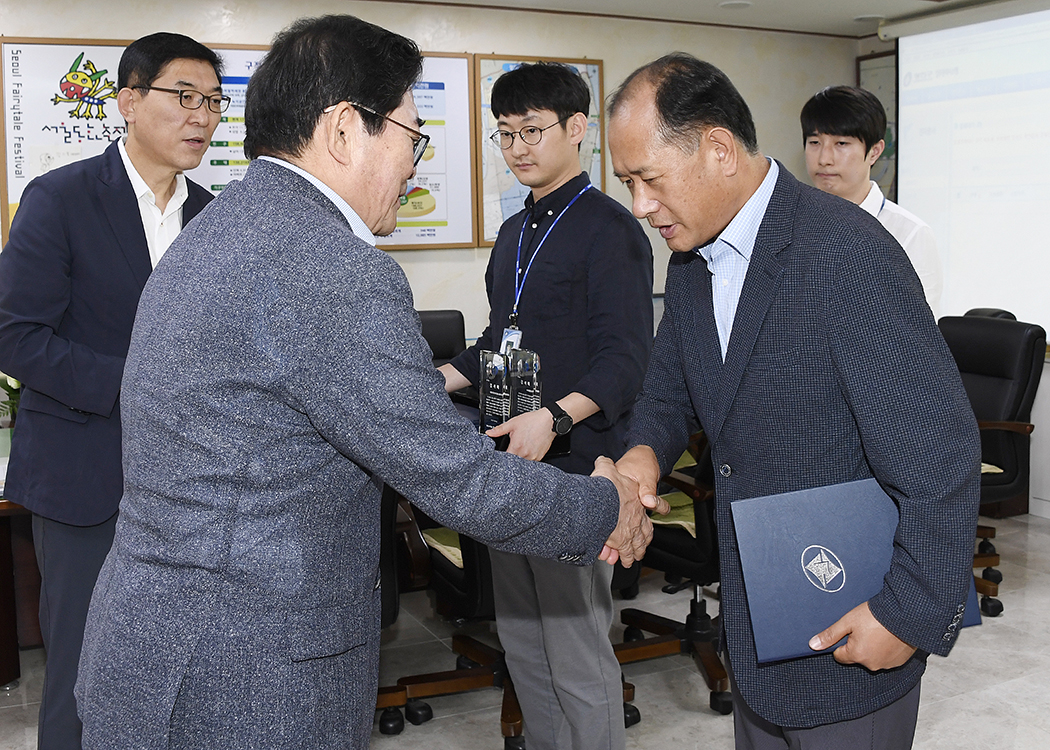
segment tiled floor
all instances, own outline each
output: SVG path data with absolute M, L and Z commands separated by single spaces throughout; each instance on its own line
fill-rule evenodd
M 1050 747 L 1050 520 L 1029 516 L 994 521 L 1004 581 L 1000 589 L 1005 614 L 964 632 L 949 659 L 932 657 L 924 681 L 915 749 L 1043 750 Z M 625 675 L 637 687 L 635 704 L 642 713 L 642 722 L 626 731 L 628 749 L 727 750 L 732 747 L 732 718 L 718 715 L 707 709 L 708 693 L 690 658 L 675 656 L 625 666 Z M 372 750 L 500 750 L 503 745 L 499 729 L 500 691 L 485 689 L 466 694 L 431 699 L 435 719 L 420 726 L 407 725 L 403 733 L 394 737 L 373 733 Z M 424 591 L 403 596 L 400 619 L 384 636 L 380 683 L 390 684 L 403 674 L 452 669 L 456 660 L 449 648 L 452 627 L 435 616 Z M 40 649 L 22 652 L 23 680 L 17 688 L 0 695 L 0 750 L 28 750 L 35 747 L 35 729 L 43 662 Z M 678 618 L 688 610 L 688 591 L 671 596 L 661 593 L 662 577 L 654 573 L 644 577 L 640 596 L 626 605 Z M 496 643 L 488 625 L 472 625 L 473 634 Z M 618 626 L 614 638 L 623 636 Z

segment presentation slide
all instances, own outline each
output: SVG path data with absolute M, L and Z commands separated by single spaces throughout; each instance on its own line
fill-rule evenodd
M 959 315 L 974 307 L 1000 307 L 1011 311 L 1020 319 L 1050 327 L 1050 10 L 899 39 L 899 102 L 898 203 L 930 224 L 936 235 L 945 274 L 941 315 Z

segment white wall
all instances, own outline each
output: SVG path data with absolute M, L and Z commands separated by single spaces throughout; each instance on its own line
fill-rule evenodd
M 670 51 L 683 50 L 720 66 L 733 80 L 753 110 L 762 151 L 781 160 L 797 176 L 805 177 L 797 115 L 803 103 L 822 86 L 854 82 L 854 59 L 858 52 L 857 41 L 798 34 L 750 31 L 659 22 L 648 22 L 526 12 L 443 7 L 412 3 L 318 0 L 291 2 L 239 2 L 216 0 L 182 0 L 174 4 L 126 0 L 118 5 L 98 0 L 0 0 L 0 31 L 7 36 L 131 39 L 161 30 L 185 33 L 207 44 L 266 44 L 279 29 L 299 16 L 349 12 L 415 39 L 422 50 L 603 59 L 606 96 L 634 69 Z M 393 252 L 412 284 L 417 309 L 454 308 L 464 310 L 469 337 L 481 332 L 487 318 L 483 276 L 490 252 L 485 248 Z M 656 253 L 656 287 L 662 290 L 667 251 L 658 235 L 650 234 Z M 628 192 L 615 183 L 607 156 L 607 192 L 628 204 Z

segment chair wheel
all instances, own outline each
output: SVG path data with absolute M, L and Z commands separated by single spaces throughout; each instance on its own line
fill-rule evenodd
M 724 715 L 728 715 L 732 713 L 732 694 L 729 692 L 712 692 L 710 695 L 710 708 L 717 713 Z
M 624 642 L 627 643 L 644 640 L 644 634 L 637 626 L 629 626 L 625 628 L 624 635 Z
M 388 707 L 383 710 L 380 716 L 379 723 L 379 730 L 381 734 L 388 735 L 396 735 L 401 733 L 404 728 L 404 719 L 400 710 L 395 707 Z
M 990 617 L 998 617 L 1003 611 L 1003 606 L 999 599 L 989 597 L 982 597 L 980 607 L 983 614 Z
M 456 670 L 466 670 L 480 666 L 479 664 L 468 657 L 459 654 L 456 661 Z
M 633 600 L 638 596 L 640 589 L 639 583 L 636 582 L 625 588 L 619 589 L 620 597 L 624 600 Z
M 405 715 L 409 722 L 417 726 L 433 718 L 433 712 L 430 705 L 418 699 L 409 699 L 405 707 Z
M 996 549 L 993 543 L 992 543 L 986 539 L 981 541 L 978 545 L 978 553 L 987 555 L 996 554 Z
M 523 735 L 512 737 L 504 737 L 504 750 L 525 750 L 525 739 Z
M 628 728 L 641 722 L 641 715 L 639 709 L 632 704 L 626 702 L 623 704 L 624 708 L 624 714 L 625 728 Z
M 989 566 L 982 571 L 982 578 L 996 584 L 1000 584 L 1003 579 L 1002 573 L 996 569 Z

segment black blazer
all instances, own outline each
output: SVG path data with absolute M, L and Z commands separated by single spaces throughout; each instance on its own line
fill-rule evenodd
M 40 515 L 72 525 L 93 525 L 115 514 L 122 493 L 121 432 L 118 394 L 139 296 L 152 268 L 137 201 L 115 141 L 103 154 L 52 171 L 32 181 L 25 190 L 11 228 L 8 244 L 0 255 L 0 369 L 24 383 L 4 495 Z M 213 197 L 207 190 L 188 180 L 189 195 L 183 207 L 183 221 L 186 225 Z
M 807 727 L 858 717 L 890 703 L 911 689 L 924 671 L 926 653 L 948 654 L 958 632 L 955 616 L 966 599 L 979 497 L 980 446 L 975 420 L 956 367 L 924 299 L 921 284 L 899 244 L 871 217 L 851 203 L 801 184 L 783 166 L 758 234 L 723 365 L 713 313 L 710 276 L 703 258 L 692 253 L 673 253 L 668 269 L 665 308 L 643 390 L 632 420 L 628 443 L 652 445 L 665 472 L 681 453 L 691 432 L 701 424 L 712 444 L 722 580 L 721 610 L 727 646 L 741 695 L 758 714 L 780 726 Z M 921 650 L 901 668 L 878 673 L 837 663 L 827 654 L 758 667 L 729 504 L 736 500 L 875 476 L 901 509 L 892 562 L 883 591 L 868 602 L 875 617 L 895 635 Z

